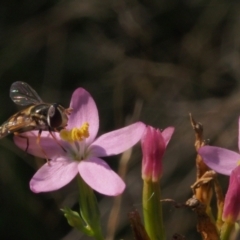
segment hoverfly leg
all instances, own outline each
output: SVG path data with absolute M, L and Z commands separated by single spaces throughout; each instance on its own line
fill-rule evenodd
M 64 147 L 60 144 L 58 140 L 53 133 L 49 127 L 49 132 L 52 137 L 60 147 L 61 147 L 64 152 L 67 152 L 65 148 L 64 150 Z
M 36 142 L 39 146 L 40 147 L 42 152 L 45 156 L 47 163 L 50 165 L 49 159 L 50 160 L 47 156 L 46 152 L 45 151 L 42 147 L 40 143 L 40 139 L 42 131 L 43 130 L 39 130 Z
M 26 153 L 28 151 L 29 143 L 29 138 L 18 133 L 19 132 L 14 132 L 14 135 L 24 139 L 26 139 L 26 143 L 27 143 L 25 151 Z

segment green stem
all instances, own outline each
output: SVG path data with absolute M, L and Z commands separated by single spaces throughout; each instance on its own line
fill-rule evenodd
M 102 234 L 100 220 L 100 212 L 98 207 L 98 203 L 95 195 L 93 191 L 83 180 L 80 176 L 77 177 L 79 189 L 79 200 L 80 214 L 82 218 L 85 222 L 86 224 L 86 228 L 91 228 L 92 232 L 92 237 L 93 237 L 98 240 L 104 240 L 104 238 Z
M 144 181 L 143 192 L 143 211 L 145 227 L 148 234 L 151 240 L 165 240 L 165 234 L 163 225 L 162 212 L 162 208 L 160 199 L 161 199 L 160 185 L 159 182 Z
M 235 223 L 230 221 L 231 222 L 225 222 L 222 227 L 221 231 L 221 235 L 220 239 L 223 240 L 229 240 L 233 229 L 234 229 Z

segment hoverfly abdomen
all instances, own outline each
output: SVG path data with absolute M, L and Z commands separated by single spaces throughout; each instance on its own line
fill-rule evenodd
M 8 135 L 10 132 L 5 124 L 3 124 L 0 128 L 0 138 L 2 138 Z
M 0 126 L 0 138 L 2 138 L 11 133 L 15 132 L 19 132 L 19 133 L 28 131 L 33 130 L 36 126 L 32 121 L 30 115 L 30 109 L 26 109 L 18 112 L 12 116 L 5 122 Z

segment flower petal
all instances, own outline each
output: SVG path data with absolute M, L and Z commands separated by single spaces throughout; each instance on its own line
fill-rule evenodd
M 142 122 L 138 122 L 123 128 L 104 134 L 94 141 L 90 147 L 91 154 L 94 156 L 102 157 L 106 156 L 115 155 L 123 152 L 130 148 L 138 142 L 141 138 L 146 127 Z
M 54 139 L 53 138 L 48 131 L 46 131 L 42 132 L 40 139 L 40 143 L 38 145 L 37 140 L 39 131 L 29 131 L 31 132 L 22 133 L 19 135 L 15 135 L 14 137 L 14 141 L 16 145 L 20 148 L 25 151 L 26 151 L 27 148 L 27 152 L 28 153 L 41 158 L 46 158 L 50 159 L 57 155 L 64 153 L 62 148 L 59 145 L 59 144 L 64 147 L 65 146 L 65 142 L 59 139 L 58 135 L 60 134 L 56 133 L 52 133 L 56 136 L 58 142 Z M 27 147 L 27 143 L 28 143 L 28 147 Z M 46 154 L 43 153 L 45 152 Z
M 78 166 L 78 169 L 80 174 L 83 179 L 91 188 L 100 193 L 103 194 L 111 196 L 116 196 L 120 194 L 124 191 L 125 187 L 125 183 L 123 181 L 109 166 L 106 162 L 101 159 L 97 158 L 89 158 L 91 159 L 81 161 Z
M 167 146 L 171 138 L 173 133 L 174 133 L 175 128 L 173 127 L 169 127 L 167 128 L 162 131 L 162 135 L 165 141 L 166 146 Z
M 202 157 L 204 161 L 210 168 L 219 173 L 226 175 L 230 175 L 232 171 L 235 167 L 237 167 L 238 162 L 240 159 L 240 154 L 237 153 L 224 148 L 209 146 L 204 146 L 199 149 L 198 152 Z
M 240 203 L 239 205 L 240 199 L 240 166 L 237 166 L 232 172 L 230 176 L 229 186 L 227 191 L 224 203 L 223 216 L 223 221 L 230 220 L 233 222 L 239 220 L 240 216 Z
M 238 137 L 238 147 L 240 152 L 240 118 L 239 116 L 238 127 L 238 132 L 239 130 Z
M 45 164 L 37 171 L 33 177 L 30 182 L 30 188 L 33 192 L 37 193 L 42 192 L 46 192 L 53 191 L 59 189 L 67 184 L 77 175 L 78 171 L 77 166 L 79 163 L 75 161 L 72 161 L 66 158 L 61 157 L 55 160 L 50 161 L 50 162 Z
M 73 110 L 70 116 L 69 117 L 68 124 L 67 128 L 70 129 L 74 127 L 81 127 L 84 123 L 88 122 L 89 124 L 89 133 L 90 135 L 86 140 L 87 143 L 91 143 L 95 138 L 97 134 L 99 126 L 99 120 L 98 111 L 95 103 L 93 99 L 89 93 L 84 89 L 83 88 L 79 88 L 74 91 L 74 92 L 72 96 L 70 106 Z

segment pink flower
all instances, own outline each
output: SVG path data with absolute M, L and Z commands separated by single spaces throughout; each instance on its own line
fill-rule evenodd
M 201 156 L 206 164 L 212 169 L 217 172 L 226 175 L 230 175 L 230 180 L 228 189 L 224 203 L 223 216 L 223 220 L 226 221 L 234 222 L 239 219 L 240 207 L 240 168 L 239 164 L 240 158 L 240 154 L 230 150 L 218 147 L 210 146 L 203 146 L 197 151 Z M 240 150 L 240 117 L 239 119 L 239 131 L 238 146 Z
M 157 182 L 160 178 L 162 174 L 162 158 L 164 154 L 164 153 L 174 131 L 174 127 L 169 127 L 162 131 L 162 132 L 158 129 L 156 129 L 150 126 L 147 126 L 141 141 L 142 150 L 143 154 L 142 167 L 142 178 L 147 181 L 150 180 L 154 182 Z
M 40 142 L 41 148 L 37 142 L 37 137 L 38 131 L 27 132 L 21 135 L 28 136 L 29 142 L 28 153 L 45 158 L 42 148 L 50 160 L 50 162 L 43 165 L 34 175 L 30 182 L 30 187 L 33 192 L 46 192 L 59 189 L 68 184 L 78 173 L 86 183 L 93 189 L 103 194 L 113 196 L 120 194 L 124 191 L 125 184 L 122 180 L 109 166 L 101 157 L 115 155 L 123 152 L 131 147 L 138 142 L 141 138 L 145 128 L 144 124 L 139 122 L 117 130 L 104 134 L 96 139 L 96 137 L 99 127 L 99 119 L 96 105 L 90 94 L 82 88 L 78 88 L 74 92 L 71 99 L 70 106 L 73 110 L 69 118 L 67 129 L 55 134 L 59 144 L 54 140 L 47 131 L 42 133 Z M 15 136 L 14 139 L 17 146 L 25 150 L 26 146 L 26 140 L 20 137 Z M 60 148 L 59 143 L 67 151 L 65 152 Z
M 230 175 L 233 170 L 239 165 L 240 158 L 240 154 L 230 150 L 223 148 L 211 146 L 202 146 L 198 151 L 198 152 L 203 159 L 206 164 L 212 169 L 217 172 L 226 175 Z M 238 145 L 240 151 L 240 117 L 239 119 L 239 132 Z

